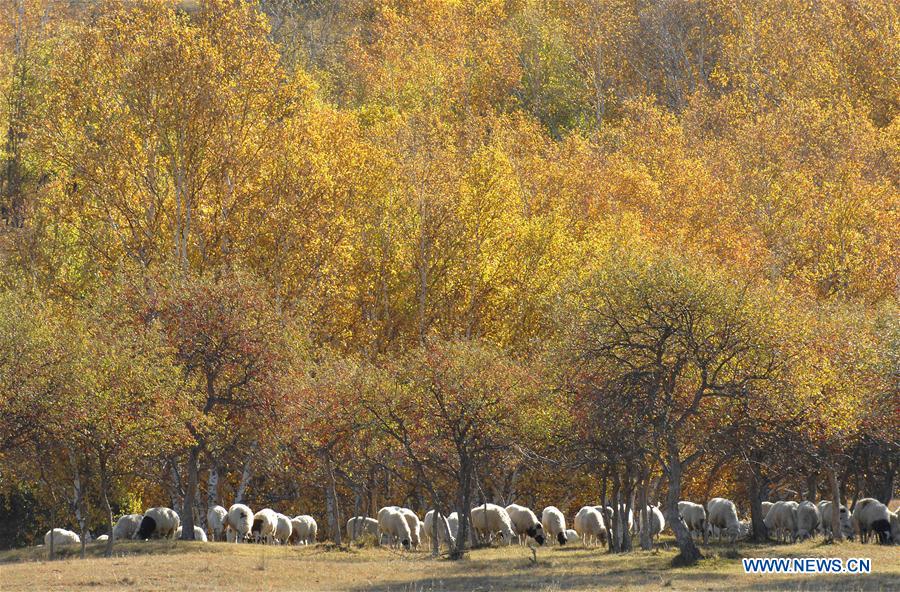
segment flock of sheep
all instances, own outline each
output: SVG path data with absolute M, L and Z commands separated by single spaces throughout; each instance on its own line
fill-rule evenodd
M 545 507 L 540 518 L 529 508 L 515 504 L 504 507 L 489 502 L 471 509 L 471 543 L 491 544 L 495 539 L 506 546 L 514 541 L 524 544 L 530 539 L 540 545 L 557 543 L 561 545 L 580 540 L 586 546 L 605 544 L 608 536 L 615 536 L 612 507 L 583 506 L 575 516 L 572 530 L 568 529 L 564 514 L 554 506 Z M 195 540 L 307 545 L 316 542 L 317 524 L 312 516 L 302 515 L 291 518 L 267 508 L 254 513 L 247 505 L 236 503 L 226 510 L 223 506 L 212 506 L 207 515 L 209 538 L 204 530 L 195 526 Z M 367 534 L 380 543 L 412 550 L 430 542 L 435 533 L 440 546 L 454 547 L 458 533 L 458 514 L 454 512 L 446 517 L 430 509 L 422 521 L 413 510 L 397 506 L 388 506 L 380 509 L 376 518 L 355 516 L 346 523 L 347 536 L 352 541 Z M 770 533 L 780 540 L 793 542 L 821 534 L 830 539 L 834 504 L 823 500 L 817 505 L 808 501 L 799 503 L 791 501 L 763 502 L 763 519 Z M 705 506 L 687 501 L 678 502 L 679 514 L 692 536 L 707 542 L 708 536 L 727 537 L 732 544 L 750 532 L 749 522 L 739 520 L 735 503 L 725 498 L 711 498 Z M 882 544 L 900 543 L 900 517 L 872 497 L 857 501 L 851 514 L 843 504 L 839 509 L 839 520 L 843 536 L 852 539 L 857 534 L 864 543 L 874 534 Z M 181 534 L 180 518 L 174 510 L 156 506 L 141 514 L 129 514 L 119 518 L 111 534 L 115 540 L 166 538 L 179 538 Z M 45 535 L 45 545 L 67 545 L 81 542 L 77 533 L 55 527 Z M 667 527 L 664 515 L 659 506 L 647 506 L 647 514 L 651 538 L 656 537 Z M 632 511 L 621 507 L 620 514 L 627 523 L 627 532 L 640 533 L 642 521 L 635 522 Z M 96 541 L 107 541 L 107 535 L 101 535 Z

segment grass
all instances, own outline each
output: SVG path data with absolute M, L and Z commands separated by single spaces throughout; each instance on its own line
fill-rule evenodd
M 665 538 L 659 550 L 618 555 L 576 546 L 538 549 L 536 563 L 529 548 L 518 547 L 478 549 L 461 562 L 430 558 L 427 552 L 403 553 L 384 548 L 340 549 L 325 544 L 303 548 L 173 542 L 127 543 L 117 545 L 115 558 L 102 558 L 102 545 L 88 545 L 88 559 L 78 559 L 78 549 L 65 549 L 63 560 L 46 562 L 46 549 L 31 548 L 0 552 L 0 590 L 232 590 L 313 590 L 422 592 L 452 590 L 512 591 L 524 590 L 555 591 L 610 589 L 634 591 L 667 590 L 900 590 L 900 548 L 852 543 L 825 545 L 820 540 L 793 545 L 741 546 L 735 551 L 727 546 L 710 545 L 703 550 L 707 557 L 699 565 L 686 568 L 670 567 L 675 551 Z M 871 557 L 872 575 L 764 576 L 743 574 L 740 557 Z

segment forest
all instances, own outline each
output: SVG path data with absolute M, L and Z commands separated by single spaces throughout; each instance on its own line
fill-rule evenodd
M 35 544 L 49 527 L 70 525 L 76 532 L 110 532 L 115 516 L 163 505 L 178 510 L 187 539 L 213 505 L 238 501 L 316 516 L 322 538 L 340 544 L 346 519 L 392 504 L 464 514 L 478 503 L 555 505 L 570 514 L 586 503 L 673 504 L 727 496 L 752 520 L 751 537 L 766 540 L 762 501 L 876 498 L 887 504 L 896 493 L 900 446 L 900 6 L 889 0 L 259 0 L 3 0 L 0 27 L 0 512 L 0 549 Z M 673 529 L 683 556 L 697 559 L 690 536 L 676 520 Z

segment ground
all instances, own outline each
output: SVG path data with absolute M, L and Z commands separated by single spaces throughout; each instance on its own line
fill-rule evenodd
M 779 545 L 730 547 L 714 545 L 704 548 L 707 558 L 694 568 L 671 568 L 675 552 L 664 539 L 661 550 L 618 555 L 579 546 L 539 548 L 535 564 L 530 550 L 519 546 L 476 550 L 467 559 L 458 562 L 430 558 L 426 552 L 402 553 L 383 548 L 341 550 L 325 545 L 296 548 L 174 542 L 128 543 L 117 545 L 115 558 L 102 558 L 101 544 L 88 545 L 88 559 L 78 559 L 76 549 L 66 549 L 66 559 L 46 562 L 46 548 L 33 548 L 0 552 L 0 590 L 192 590 L 273 590 L 397 591 L 411 592 L 467 590 L 496 591 L 566 591 L 608 589 L 638 591 L 666 589 L 677 590 L 900 590 L 900 548 L 854 543 L 827 545 L 819 540 L 792 545 Z M 871 557 L 871 575 L 766 576 L 743 574 L 740 557 Z

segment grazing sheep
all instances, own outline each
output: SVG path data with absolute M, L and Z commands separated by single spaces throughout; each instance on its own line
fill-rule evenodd
M 53 528 L 52 530 L 48 530 L 44 538 L 44 544 L 49 548 L 51 540 L 51 531 L 52 533 L 53 545 L 56 547 L 73 544 L 80 544 L 81 540 L 77 533 L 72 531 L 60 528 Z
M 422 524 L 417 515 L 417 514 L 410 509 L 401 507 L 398 511 L 403 514 L 409 525 L 411 537 L 411 548 L 418 549 L 421 542 L 422 534 Z
M 558 541 L 560 545 L 565 545 L 567 541 L 565 536 L 566 526 L 565 518 L 561 511 L 554 506 L 548 506 L 543 510 L 541 521 L 546 535 L 550 538 L 554 538 Z
M 451 533 L 454 538 L 458 538 L 459 521 L 458 512 L 452 512 L 447 518 Z
M 699 538 L 702 537 L 704 544 L 707 542 L 706 521 L 706 512 L 703 506 L 689 501 L 679 501 L 678 504 L 679 513 L 687 528 L 690 534 Z
M 223 540 L 227 521 L 228 510 L 223 507 L 218 505 L 215 505 L 209 509 L 207 515 L 207 522 L 210 533 L 210 538 L 212 541 Z
M 387 537 L 391 547 L 395 547 L 399 545 L 408 550 L 410 546 L 412 538 L 408 522 L 405 516 L 400 512 L 398 507 L 393 506 L 380 509 L 378 513 L 378 527 L 380 532 Z
M 134 536 L 139 540 L 146 540 L 152 538 L 171 538 L 180 525 L 180 519 L 178 515 L 174 510 L 164 507 L 155 507 L 146 511 L 143 516 L 137 532 Z
M 244 542 L 251 531 L 253 524 L 254 515 L 251 509 L 244 504 L 236 503 L 230 507 L 227 514 L 226 527 L 226 534 L 229 542 L 233 536 L 235 543 L 239 543 Z
M 449 549 L 453 548 L 455 544 L 455 537 L 452 533 L 447 518 L 442 514 L 437 522 L 438 536 L 438 540 L 439 546 L 446 544 Z M 425 516 L 423 524 L 423 535 L 430 543 L 432 536 L 435 523 L 435 510 L 429 510 Z
M 885 505 L 873 498 L 864 498 L 858 501 L 852 512 L 852 520 L 854 527 L 860 534 L 860 541 L 867 544 L 870 533 L 875 533 L 880 543 L 885 544 L 894 541 L 891 530 L 891 513 Z
M 582 540 L 577 531 L 573 529 L 568 529 L 564 532 L 566 539 L 567 543 L 574 543 Z
M 197 541 L 208 542 L 207 536 L 204 530 L 198 526 L 194 526 L 194 540 Z M 182 528 L 180 525 L 175 532 L 174 539 L 180 539 L 182 532 Z
M 101 534 L 93 541 L 97 543 L 106 542 L 107 542 L 109 538 L 109 535 L 105 534 Z
M 286 544 L 290 541 L 293 529 L 291 518 L 281 513 L 276 513 L 276 525 L 274 537 L 279 544 Z
M 718 529 L 718 537 L 720 541 L 722 533 L 727 533 L 731 544 L 735 543 L 740 532 L 740 526 L 735 505 L 731 500 L 716 497 L 709 500 L 707 504 L 707 522 L 709 526 Z
M 346 526 L 347 532 L 347 536 L 350 541 L 355 541 L 358 537 L 366 535 L 371 535 L 378 538 L 378 521 L 372 518 L 361 516 L 357 516 L 349 519 Z M 426 523 L 429 517 L 426 514 Z
M 774 502 L 764 501 L 761 503 L 762 509 L 762 517 L 764 520 L 770 510 L 774 505 Z
M 648 520 L 650 524 L 650 535 L 651 539 L 655 536 L 658 540 L 658 536 L 665 527 L 665 519 L 661 511 L 658 506 L 647 506 L 646 511 L 648 516 Z M 640 519 L 637 524 L 637 533 L 641 531 L 642 522 Z
M 820 523 L 821 519 L 818 508 L 815 504 L 809 501 L 803 501 L 797 508 L 796 531 L 797 537 L 801 540 L 812 537 L 816 532 Z
M 821 530 L 826 539 L 833 538 L 832 526 L 833 510 L 832 512 L 833 504 L 831 501 L 821 500 L 818 505 L 821 523 L 820 524 Z M 852 539 L 854 534 L 849 512 L 845 505 L 840 505 L 839 513 L 839 519 L 841 531 L 845 538 Z
M 130 540 L 135 536 L 140 526 L 143 516 L 142 514 L 128 514 L 120 517 L 117 521 L 113 529 L 113 536 L 114 540 Z
M 254 513 L 251 533 L 256 543 L 263 541 L 267 544 L 274 544 L 275 533 L 277 526 L 277 516 L 273 509 L 266 508 Z
M 317 523 L 313 517 L 309 515 L 297 515 L 291 522 L 292 531 L 288 541 L 294 544 L 307 545 L 316 543 L 318 527 Z
M 602 513 L 596 506 L 584 506 L 579 510 L 574 519 L 574 530 L 578 533 L 585 546 L 592 546 L 598 542 L 605 545 L 607 533 Z
M 509 545 L 515 536 L 510 517 L 505 508 L 494 504 L 486 503 L 473 508 L 470 513 L 473 533 L 480 541 L 490 543 L 494 534 L 500 533 L 502 545 Z
M 774 533 L 776 537 L 779 541 L 786 541 L 789 536 L 792 542 L 795 542 L 797 537 L 797 515 L 799 504 L 792 501 L 779 501 L 774 504 L 767 514 L 764 522 L 768 530 Z
M 527 507 L 516 504 L 511 504 L 505 508 L 510 518 L 515 533 L 517 534 L 520 544 L 524 544 L 529 536 L 540 545 L 544 545 L 545 539 L 542 523 L 537 519 L 537 516 Z

